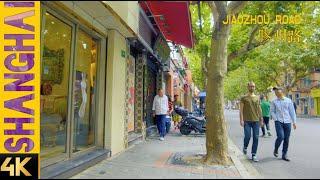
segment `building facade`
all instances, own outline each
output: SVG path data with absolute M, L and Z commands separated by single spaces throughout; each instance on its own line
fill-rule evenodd
M 152 116 L 152 102 L 158 88 L 167 88 L 172 95 L 173 89 L 173 73 L 167 73 L 164 67 L 170 60 L 167 41 L 169 37 L 158 23 L 159 19 L 153 15 L 158 10 L 164 7 L 173 8 L 170 3 L 127 1 L 86 1 L 82 2 L 70 1 L 63 1 L 47 2 L 43 1 L 41 5 L 41 125 L 41 178 L 58 178 L 69 177 L 104 159 L 122 152 L 133 142 L 137 139 L 143 139 L 155 129 L 155 122 Z M 184 4 L 184 12 L 189 11 L 187 2 L 179 2 Z M 166 20 L 174 17 L 163 14 Z M 189 18 L 183 21 L 191 23 Z
M 66 1 L 62 2 L 41 2 L 42 15 L 41 20 L 42 24 L 41 31 L 41 54 L 42 60 L 41 73 L 41 178 L 67 177 L 97 161 L 125 150 L 125 120 L 126 94 L 125 90 L 128 47 L 127 38 L 134 37 L 134 24 L 123 24 L 119 19 L 122 11 L 130 12 L 128 9 L 134 9 L 134 6 L 123 6 L 129 8 L 123 9 L 115 14 L 116 7 L 112 4 L 98 1 L 92 2 L 84 2 Z
M 316 70 L 314 70 L 306 77 L 298 81 L 297 86 L 292 89 L 292 92 L 289 93 L 289 97 L 294 101 L 297 106 L 297 114 L 300 115 L 315 116 L 319 116 L 320 114 L 319 107 L 319 97 L 318 90 L 320 86 L 320 71 Z

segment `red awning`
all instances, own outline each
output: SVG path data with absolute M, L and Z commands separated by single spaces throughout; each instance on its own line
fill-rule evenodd
M 146 1 L 147 5 L 153 16 L 155 20 L 158 27 L 167 40 L 174 42 L 175 44 L 179 44 L 189 48 L 193 48 L 193 39 L 191 19 L 189 8 L 189 1 Z

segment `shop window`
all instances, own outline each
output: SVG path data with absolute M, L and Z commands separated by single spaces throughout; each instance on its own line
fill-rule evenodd
M 312 110 L 314 107 L 314 98 L 311 98 L 310 96 L 310 106 Z
M 73 152 L 76 152 L 85 149 L 94 145 L 95 139 L 94 135 L 95 133 L 95 107 L 96 85 L 96 74 L 97 52 L 97 41 L 88 34 L 82 30 L 78 30 L 76 45 L 75 76 L 74 99 L 74 135 Z
M 42 30 L 43 36 L 43 55 L 41 61 L 42 64 L 41 69 L 41 133 L 40 131 L 41 139 L 41 159 L 48 159 L 66 153 L 66 144 L 67 120 L 68 122 L 67 114 L 69 74 L 69 64 L 71 56 L 71 47 L 72 27 L 66 24 L 49 13 L 45 13 L 45 24 Z

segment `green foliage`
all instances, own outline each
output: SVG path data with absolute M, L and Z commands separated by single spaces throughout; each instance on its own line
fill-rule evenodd
M 198 7 L 199 6 L 195 5 L 190 6 L 190 12 L 191 12 L 193 32 L 195 40 L 195 47 L 192 49 L 184 49 L 185 53 L 189 60 L 190 64 L 190 68 L 193 76 L 193 80 L 196 85 L 200 90 L 204 90 L 205 86 L 205 75 L 203 71 L 202 64 L 205 60 L 209 58 L 211 40 L 212 24 L 212 19 L 211 10 L 209 6 L 205 3 L 201 2 L 201 15 L 202 23 L 200 28 L 200 22 L 198 14 Z
M 313 67 L 320 67 L 320 2 L 297 2 L 269 2 L 269 5 L 264 5 L 264 12 L 276 14 L 289 14 L 287 15 L 301 14 L 303 20 L 302 24 L 296 25 L 283 25 L 280 29 L 293 29 L 300 30 L 302 38 L 300 43 L 276 42 L 272 40 L 261 46 L 236 59 L 229 65 L 228 70 L 229 70 L 227 78 L 225 80 L 225 97 L 231 100 L 236 99 L 246 92 L 246 85 L 245 83 L 251 80 L 256 83 L 257 91 L 259 93 L 265 92 L 269 86 L 280 85 L 289 88 L 296 85 L 297 80 L 306 76 Z M 240 48 L 242 44 L 245 44 L 248 39 L 246 28 L 243 28 L 244 25 L 237 25 L 232 27 L 228 50 L 231 52 Z M 253 10 L 257 10 L 254 5 L 251 7 L 247 6 L 242 13 L 253 13 Z M 291 75 L 289 82 L 283 78 L 287 75 Z M 246 33 L 241 36 L 241 30 Z M 249 4 L 255 3 L 254 1 Z
M 228 74 L 225 80 L 225 97 L 232 100 L 237 98 L 246 92 L 246 83 L 251 80 L 256 83 L 258 93 L 263 92 L 270 86 L 277 85 L 289 86 L 288 82 L 284 82 L 283 76 L 291 74 L 293 80 L 291 85 L 294 85 L 294 78 L 298 79 L 305 76 L 312 67 L 320 67 L 320 2 L 315 1 L 313 2 L 309 1 L 305 2 L 301 1 L 250 1 L 241 12 L 241 14 L 258 15 L 268 14 L 273 22 L 276 15 L 293 15 L 300 14 L 302 18 L 302 24 L 294 25 L 281 25 L 279 29 L 295 29 L 301 31 L 301 43 L 287 43 L 270 41 L 257 47 L 233 60 L 228 66 Z M 190 61 L 190 68 L 193 74 L 193 79 L 196 85 L 201 89 L 205 88 L 205 75 L 203 71 L 203 61 L 209 59 L 210 55 L 213 21 L 210 7 L 206 3 L 201 2 L 202 31 L 201 31 L 197 5 L 191 5 L 190 8 L 192 20 L 193 31 L 195 39 L 195 45 L 194 49 L 186 50 L 186 55 Z M 246 45 L 249 41 L 252 30 L 256 25 L 232 25 L 228 45 L 228 54 L 237 51 Z M 275 22 L 267 25 L 259 25 L 259 29 L 263 28 L 271 31 L 275 26 Z M 257 40 L 258 33 L 254 36 Z
M 239 68 L 233 71 L 228 74 L 225 80 L 224 86 L 225 92 L 225 98 L 229 99 L 230 100 L 234 100 L 236 99 L 241 95 L 245 94 L 247 91 L 247 82 L 249 82 L 248 74 L 246 70 L 246 68 L 242 67 Z
M 192 73 L 193 82 L 194 82 L 201 91 L 204 90 L 205 86 L 205 76 L 201 69 L 202 69 L 201 64 L 201 59 L 197 53 L 192 53 L 194 52 L 190 50 L 188 51 L 185 50 L 186 55 L 189 59 L 190 69 Z

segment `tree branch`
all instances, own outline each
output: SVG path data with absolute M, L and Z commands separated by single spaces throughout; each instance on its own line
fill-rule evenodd
M 272 80 L 273 81 L 275 82 L 277 86 L 281 86 L 281 84 L 277 78 L 275 77 L 273 77 Z
M 216 10 L 217 12 L 220 17 L 224 15 L 227 15 L 226 2 L 220 1 L 214 1 L 213 4 L 216 8 Z
M 202 70 L 205 75 L 206 78 L 208 75 L 208 71 L 207 67 L 208 61 L 208 57 L 204 56 L 206 57 L 202 58 Z
M 240 49 L 233 52 L 228 55 L 228 64 L 234 59 L 247 53 L 255 48 L 265 44 L 270 40 L 266 39 L 262 41 L 258 41 L 254 38 L 259 29 L 258 26 L 254 26 L 250 34 L 249 38 L 249 42 L 243 45 Z M 276 25 L 268 36 L 272 37 L 280 27 L 280 25 Z
M 290 83 L 288 87 L 288 89 L 290 89 L 299 81 L 299 77 L 298 79 L 296 72 L 294 76 L 294 77 Z
M 307 70 L 303 72 L 300 73 L 302 74 L 298 74 L 299 72 L 298 73 L 296 69 L 295 71 L 295 75 L 293 79 L 290 83 L 289 87 L 291 88 L 295 86 L 298 81 L 302 78 L 306 76 L 310 73 L 309 70 Z
M 248 2 L 249 1 L 234 1 L 230 2 L 230 3 L 227 8 L 227 13 L 230 14 L 236 14 L 240 12 L 245 6 Z
M 276 85 L 281 87 L 282 86 L 281 82 L 282 81 L 276 78 L 275 80 L 276 84 Z
M 271 66 L 269 67 L 275 74 L 275 76 L 270 76 L 269 74 L 269 79 L 271 79 L 271 81 L 275 82 L 277 86 L 281 86 L 281 82 L 279 82 L 279 78 L 277 77 L 280 77 L 279 73 L 276 69 Z
M 197 5 L 198 3 L 198 1 L 189 1 L 190 3 L 190 5 Z
M 249 49 L 252 44 L 252 43 L 254 39 L 255 35 L 259 28 L 259 26 L 257 23 L 252 29 L 250 34 L 249 41 L 247 44 L 247 47 L 245 48 Z
M 214 21 L 218 21 L 216 20 L 220 17 L 219 16 L 216 5 L 215 6 L 214 2 L 210 1 L 206 1 L 206 2 L 210 8 L 212 12 Z M 211 37 L 211 34 L 210 35 Z

